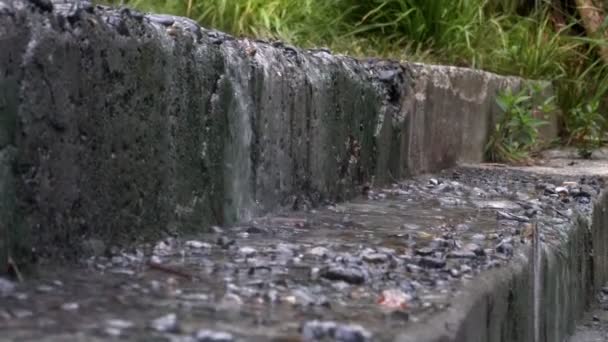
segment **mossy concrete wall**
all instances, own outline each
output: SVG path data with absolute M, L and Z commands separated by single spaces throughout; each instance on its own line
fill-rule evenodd
M 90 240 L 121 244 L 179 231 L 199 230 L 211 225 L 240 221 L 281 208 L 303 208 L 356 195 L 366 186 L 418 173 L 435 171 L 459 162 L 480 162 L 496 109 L 494 103 L 498 89 L 521 86 L 521 80 L 467 69 L 380 61 L 364 61 L 331 54 L 324 50 L 300 50 L 282 43 L 239 39 L 201 28 L 188 19 L 93 6 L 83 0 L 78 8 L 65 1 L 0 0 L 0 225 L 0 241 L 14 253 L 36 251 L 48 253 L 69 250 L 79 254 Z

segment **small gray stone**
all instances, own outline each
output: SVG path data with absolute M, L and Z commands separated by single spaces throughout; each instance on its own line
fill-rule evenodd
M 179 324 L 177 319 L 177 315 L 175 313 L 171 313 L 164 316 L 158 318 L 150 322 L 150 328 L 159 332 L 179 332 Z
M 79 304 L 75 302 L 68 302 L 70 303 L 65 303 L 61 306 L 62 310 L 67 311 L 75 311 L 79 309 Z
M 465 245 L 464 249 L 468 251 L 470 251 L 474 253 L 478 256 L 482 256 L 485 255 L 485 251 L 484 250 L 480 245 L 473 243 L 469 243 Z
M 429 247 L 423 247 L 425 248 L 416 249 L 415 253 L 418 255 L 423 256 L 428 256 L 432 255 L 435 251 L 437 249 Z
M 319 246 L 318 246 L 308 250 L 307 254 L 318 257 L 323 257 L 328 256 L 330 252 L 329 251 L 327 248 Z
M 14 291 L 16 287 L 14 283 L 11 281 L 2 277 L 0 277 L 0 297 L 5 297 L 11 295 Z
M 486 239 L 485 235 L 483 234 L 474 234 L 471 238 L 472 240 L 477 241 L 482 241 Z
M 449 253 L 448 253 L 447 257 L 449 258 L 456 259 L 471 259 L 476 257 L 476 255 L 473 251 L 467 250 L 460 250 L 456 251 L 453 251 Z
M 499 254 L 500 253 L 504 254 L 508 256 L 512 256 L 513 254 L 514 248 L 512 244 L 511 239 L 504 239 L 497 245 L 496 250 Z
M 36 290 L 41 293 L 48 293 L 53 291 L 55 289 L 51 286 L 47 285 L 41 285 L 37 287 Z
M 333 337 L 334 336 L 337 324 L 334 322 L 315 321 L 306 322 L 301 329 L 302 341 L 307 342 L 311 342 Z
M 362 254 L 362 259 L 367 262 L 370 263 L 384 263 L 388 261 L 389 261 L 389 257 L 387 254 L 381 253 L 367 253 L 363 255 Z
M 203 241 L 189 240 L 191 241 L 186 241 L 185 246 L 194 249 L 210 249 L 211 247 L 212 246 L 208 243 L 202 242 Z
M 250 257 L 256 254 L 257 252 L 257 250 L 255 248 L 247 246 L 246 246 L 239 248 L 239 253 L 244 256 L 246 257 Z
M 351 324 L 352 325 L 338 325 L 336 329 L 335 328 L 335 333 L 334 337 L 336 341 L 343 342 L 361 342 L 370 341 L 372 335 L 367 330 L 360 326 Z
M 329 339 L 338 342 L 365 342 L 371 340 L 372 334 L 361 326 L 352 324 L 344 325 L 329 321 L 309 321 L 304 324 L 301 329 L 302 335 L 302 341 L 309 342 Z
M 234 337 L 229 333 L 225 332 L 208 330 L 204 329 L 196 331 L 195 336 L 196 341 L 201 342 L 229 342 L 234 341 Z
M 105 321 L 105 325 L 110 328 L 121 329 L 119 330 L 128 329 L 134 327 L 134 323 L 130 321 L 126 320 L 118 319 L 109 319 Z
M 33 312 L 29 310 L 21 309 L 14 309 L 16 310 L 12 310 L 12 314 L 15 318 L 20 319 L 29 317 L 33 316 Z

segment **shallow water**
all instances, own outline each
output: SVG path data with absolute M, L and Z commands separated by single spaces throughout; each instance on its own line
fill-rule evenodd
M 530 223 L 497 219 L 497 210 L 522 215 L 524 204 L 511 200 L 512 196 L 491 191 L 496 184 L 489 182 L 483 189 L 446 179 L 447 189 L 429 185 L 423 180 L 415 180 L 387 189 L 377 189 L 367 197 L 310 211 L 255 219 L 245 224 L 210 233 L 170 240 L 135 250 L 117 253 L 111 257 L 92 258 L 76 266 L 42 267 L 37 278 L 19 286 L 15 292 L 0 301 L 0 326 L 5 340 L 82 341 L 125 338 L 131 340 L 191 340 L 198 330 L 205 329 L 230 333 L 238 340 L 258 341 L 279 340 L 301 340 L 303 323 L 316 320 L 358 325 L 377 340 L 389 339 L 412 324 L 426 320 L 447 307 L 459 288 L 488 269 L 504 265 L 518 246 L 527 241 L 521 236 Z M 153 320 L 171 313 L 176 314 L 177 323 L 169 329 L 153 327 Z M 386 290 L 402 295 L 405 302 L 397 307 L 387 305 Z M 532 197 L 537 196 L 526 184 L 515 189 Z

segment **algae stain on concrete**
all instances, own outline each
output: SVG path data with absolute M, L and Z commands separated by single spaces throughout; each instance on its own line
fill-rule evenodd
M 16 199 L 15 186 L 14 166 L 17 151 L 14 145 L 14 136 L 16 127 L 17 105 L 16 82 L 9 80 L 2 80 L 0 83 L 0 265 L 6 265 L 8 256 L 12 254 L 14 248 L 20 241 L 16 227 L 15 203 Z

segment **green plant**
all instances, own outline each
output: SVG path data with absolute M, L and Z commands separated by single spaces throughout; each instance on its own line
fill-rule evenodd
M 538 138 L 538 128 L 547 123 L 542 119 L 546 115 L 554 110 L 553 101 L 552 96 L 539 105 L 534 104 L 535 99 L 542 90 L 539 86 L 531 85 L 515 93 L 509 88 L 499 94 L 496 101 L 502 112 L 486 147 L 486 156 L 489 161 L 515 163 L 520 162 L 528 158 L 531 151 L 537 146 Z
M 593 101 L 574 108 L 569 116 L 570 136 L 568 140 L 568 144 L 572 144 L 578 147 L 579 155 L 584 158 L 589 158 L 593 150 L 601 147 L 603 131 L 602 127 L 605 123 L 604 117 L 600 114 L 599 109 L 600 104 L 598 100 Z

